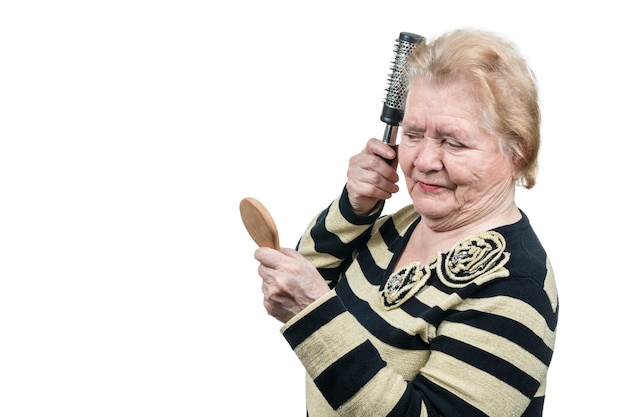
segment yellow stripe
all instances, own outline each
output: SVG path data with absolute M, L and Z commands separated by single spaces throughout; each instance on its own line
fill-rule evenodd
M 520 416 L 529 403 L 529 399 L 517 390 L 495 377 L 466 363 L 438 351 L 433 351 L 429 361 L 420 373 L 435 384 L 451 392 L 486 414 L 492 416 L 507 417 Z
M 459 310 L 467 310 L 472 309 L 487 312 L 509 318 L 523 324 L 544 340 L 549 347 L 553 349 L 555 341 L 555 332 L 550 330 L 544 318 L 536 310 L 526 303 L 518 299 L 506 296 L 495 296 L 490 298 L 480 299 L 466 299 L 463 304 L 458 306 Z
M 293 350 L 301 358 L 301 362 L 307 365 L 307 370 L 312 378 L 316 378 L 323 371 L 339 358 L 340 358 L 365 341 L 365 333 L 363 329 L 355 319 L 347 313 L 343 313 L 332 320 L 314 333 Z M 318 350 L 321 345 L 323 347 L 323 351 Z M 332 341 L 336 339 L 336 344 Z
M 544 282 L 544 290 L 550 299 L 553 311 L 555 311 L 558 303 L 558 296 L 556 284 L 554 274 L 551 263 L 548 258 L 546 261 L 547 273 Z
M 383 239 L 381 234 L 374 234 L 368 244 L 368 249 L 370 249 L 374 261 L 377 266 L 383 269 L 387 269 L 393 257 L 393 252 L 389 251 L 386 244 Z
M 341 214 L 339 207 L 339 200 L 337 199 L 330 206 L 328 214 L 325 219 L 325 226 L 327 230 L 337 235 L 337 236 L 344 244 L 352 241 L 363 233 L 368 228 L 372 225 L 368 224 L 362 225 L 356 225 L 346 220 Z
M 547 373 L 547 367 L 535 356 L 518 345 L 501 336 L 462 323 L 444 322 L 438 328 L 439 334 L 446 335 L 454 339 L 464 342 L 473 346 L 478 346 L 483 350 L 492 354 L 510 363 L 535 379 L 539 381 L 544 381 Z
M 388 365 L 391 368 L 402 376 L 404 380 L 412 380 L 415 378 L 423 364 L 427 361 L 430 355 L 430 350 L 405 350 L 388 345 L 375 338 L 371 338 L 372 343 L 374 344 L 377 350 Z

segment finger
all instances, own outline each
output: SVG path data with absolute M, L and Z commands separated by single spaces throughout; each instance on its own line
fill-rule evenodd
M 380 157 L 387 160 L 392 159 L 396 156 L 394 149 L 389 145 L 376 138 L 372 138 L 367 141 L 366 147 L 367 152 Z
M 266 265 L 260 264 L 259 263 L 258 270 L 258 274 L 266 285 L 265 290 L 267 290 L 269 284 L 270 285 L 274 285 L 276 282 L 276 272 L 277 271 L 272 268 L 267 267 Z
M 360 181 L 367 182 L 374 184 L 378 184 L 382 181 L 394 184 L 399 180 L 399 176 L 393 166 L 389 165 L 389 162 L 380 155 L 366 153 L 362 153 L 351 158 L 348 168 L 348 176 Z
M 348 183 L 349 189 L 355 196 L 374 197 L 382 199 L 387 198 L 400 189 L 396 183 L 398 179 L 395 171 L 391 171 L 391 178 L 386 177 L 376 170 L 370 169 L 351 169 L 348 175 Z M 379 160 L 375 164 L 387 164 L 377 157 L 374 158 Z M 385 169 L 392 170 L 388 165 Z
M 383 168 L 381 166 L 381 174 L 393 182 L 397 182 L 398 180 L 397 172 L 398 160 L 397 146 L 393 146 L 376 139 L 372 139 L 369 143 L 372 149 L 372 154 L 382 160 L 389 169 Z

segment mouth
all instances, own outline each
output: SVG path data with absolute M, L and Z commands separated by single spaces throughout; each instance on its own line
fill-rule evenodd
M 445 188 L 443 186 L 431 183 L 426 183 L 418 180 L 417 184 L 420 189 L 426 192 L 435 192 Z

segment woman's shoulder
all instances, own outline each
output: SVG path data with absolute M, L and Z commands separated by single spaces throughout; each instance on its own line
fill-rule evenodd
M 407 228 L 415 222 L 421 215 L 417 212 L 412 204 L 410 204 L 399 209 L 389 216 L 393 221 L 397 229 L 403 229 Z

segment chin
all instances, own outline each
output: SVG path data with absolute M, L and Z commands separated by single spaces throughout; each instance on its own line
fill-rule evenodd
M 432 219 L 434 220 L 446 217 L 449 213 L 449 211 L 443 210 L 441 206 L 433 206 L 433 204 L 419 204 L 413 203 L 414 207 L 416 210 L 422 217 Z
M 448 214 L 449 214 L 449 210 L 447 209 L 445 201 L 435 198 L 429 196 L 425 196 L 422 192 L 412 196 L 413 205 L 418 213 L 424 216 L 435 217 L 433 218 L 443 217 Z

